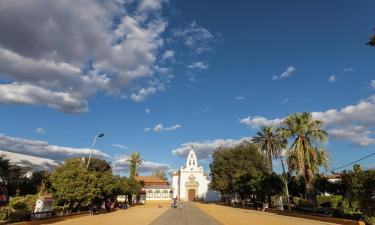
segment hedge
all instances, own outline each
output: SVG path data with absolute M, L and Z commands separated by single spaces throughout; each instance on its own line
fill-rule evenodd
M 335 209 L 337 209 L 339 204 L 342 200 L 342 196 L 340 195 L 334 195 L 330 196 L 317 196 L 316 198 L 318 207 L 328 203 L 330 208 Z

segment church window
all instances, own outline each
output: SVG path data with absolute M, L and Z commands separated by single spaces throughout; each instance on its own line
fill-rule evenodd
M 164 198 L 168 198 L 169 194 L 167 190 L 164 190 L 162 194 L 163 199 Z
M 195 159 L 193 162 L 193 165 L 195 165 Z
M 158 190 L 156 190 L 154 194 L 155 198 L 160 198 L 161 196 L 161 192 Z
M 189 160 L 189 165 L 191 165 L 191 160 Z
M 153 191 L 152 190 L 148 190 L 147 192 L 147 196 L 145 197 L 149 198 L 153 198 Z

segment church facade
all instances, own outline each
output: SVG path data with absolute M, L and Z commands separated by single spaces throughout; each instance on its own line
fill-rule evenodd
M 179 170 L 173 173 L 172 182 L 173 198 L 179 199 L 183 201 L 192 201 L 197 198 L 204 198 L 208 190 L 209 181 L 206 174 L 204 172 L 202 166 L 198 166 L 198 161 L 195 153 L 192 149 L 187 156 L 186 165 L 181 167 Z

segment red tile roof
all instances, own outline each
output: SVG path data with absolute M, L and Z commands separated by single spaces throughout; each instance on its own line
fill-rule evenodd
M 149 183 L 158 184 L 156 183 L 165 184 L 168 182 L 164 180 L 162 180 L 162 179 L 155 176 L 137 176 L 134 178 L 138 181 L 142 181 L 146 184 L 145 185 Z

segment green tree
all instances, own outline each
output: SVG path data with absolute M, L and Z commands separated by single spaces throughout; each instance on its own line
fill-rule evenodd
M 370 40 L 367 44 L 367 45 L 374 46 L 375 46 L 375 34 L 374 34 L 370 36 Z M 375 31 L 375 28 L 374 29 Z
M 104 160 L 95 158 L 91 158 L 90 163 L 88 167 L 89 172 L 90 171 L 94 171 L 102 173 L 107 172 L 112 172 L 112 169 L 110 164 Z
M 81 160 L 77 158 L 65 160 L 64 164 L 56 168 L 56 170 L 52 173 L 51 178 L 51 182 L 54 193 L 55 198 L 59 201 L 69 205 L 70 208 L 75 203 L 86 205 L 91 202 L 100 195 L 100 188 L 98 188 L 98 180 L 94 173 L 87 170 Z
M 319 172 L 319 167 L 323 166 L 327 167 L 326 151 L 324 145 L 327 140 L 327 132 L 325 131 L 323 122 L 312 118 L 311 113 L 305 112 L 303 113 L 296 113 L 288 116 L 281 124 L 279 131 L 284 138 L 289 138 L 293 140 L 292 143 L 287 152 L 288 160 L 288 165 L 289 171 L 295 172 L 298 175 L 304 177 L 306 188 L 306 196 L 309 201 L 314 204 L 316 203 L 314 187 L 315 174 Z
M 260 176 L 268 171 L 268 167 L 265 160 L 264 156 L 260 153 L 255 145 L 251 143 L 246 141 L 230 149 L 219 149 L 213 153 L 212 158 L 212 162 L 210 165 L 210 169 L 212 180 L 210 184 L 211 189 L 219 191 L 223 194 L 232 193 L 242 187 L 238 187 L 239 181 L 249 178 L 255 178 Z M 237 187 L 234 186 L 236 183 Z
M 269 168 L 269 172 L 271 173 L 273 172 L 273 168 L 272 159 L 275 157 L 279 157 L 281 153 L 282 149 L 286 147 L 287 143 L 287 139 L 281 137 L 281 135 L 276 132 L 273 126 L 263 126 L 257 133 L 255 137 L 252 140 L 256 145 L 258 148 L 266 157 Z
M 136 170 L 138 166 L 142 164 L 143 160 L 140 157 L 140 153 L 138 152 L 134 152 L 130 155 L 132 156 L 126 161 L 130 162 L 130 178 L 134 178 L 136 174 Z

